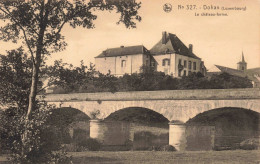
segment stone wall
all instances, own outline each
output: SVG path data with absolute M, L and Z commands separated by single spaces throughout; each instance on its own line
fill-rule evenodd
M 101 119 L 105 118 L 114 112 L 124 108 L 131 107 L 142 107 L 150 109 L 155 111 L 161 114 L 169 120 L 180 120 L 185 122 L 189 119 L 194 117 L 198 114 L 212 109 L 224 107 L 236 107 L 254 110 L 260 113 L 260 104 L 258 99 L 245 99 L 243 100 L 151 100 L 129 101 L 82 101 L 76 102 L 78 101 L 66 102 L 49 102 L 50 104 L 54 104 L 58 107 L 70 107 L 78 109 L 83 112 L 90 116 L 91 112 L 99 110 L 100 112 L 99 118 Z
M 67 94 L 48 94 L 45 99 L 49 104 L 54 104 L 58 107 L 72 107 L 80 110 L 90 116 L 91 112 L 99 110 L 100 112 L 100 119 L 105 118 L 115 111 L 129 107 L 141 107 L 153 110 L 163 115 L 170 120 L 180 120 L 184 122 L 200 113 L 213 109 L 225 107 L 235 107 L 253 110 L 260 113 L 260 89 L 241 89 L 197 90 L 182 90 L 160 91 L 129 92 L 105 93 L 89 93 Z
M 78 101 L 99 101 L 97 100 L 104 101 L 122 101 L 145 100 L 212 100 L 235 99 L 260 99 L 260 88 L 248 88 L 246 89 L 212 89 L 190 90 L 174 90 L 152 91 L 142 91 L 122 92 L 110 93 L 112 92 L 89 93 L 83 93 L 61 94 L 48 94 L 45 96 L 44 100 L 48 102 L 55 102 Z M 41 99 L 41 97 L 39 94 L 38 98 Z

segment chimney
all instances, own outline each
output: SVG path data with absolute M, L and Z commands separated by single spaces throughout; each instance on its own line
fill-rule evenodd
M 193 45 L 191 44 L 189 44 L 189 50 L 192 54 L 193 50 Z
M 165 30 L 162 34 L 162 44 L 166 44 L 167 42 L 167 32 Z
M 120 48 L 124 48 L 123 44 L 122 46 L 121 44 Z

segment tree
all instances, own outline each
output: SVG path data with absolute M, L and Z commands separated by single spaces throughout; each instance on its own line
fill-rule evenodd
M 80 26 L 87 28 L 94 28 L 93 20 L 97 19 L 97 17 L 93 12 L 96 10 L 110 10 L 108 11 L 116 10 L 116 12 L 121 14 L 118 23 L 123 23 L 128 28 L 135 28 L 136 24 L 135 21 L 140 21 L 141 17 L 137 14 L 141 4 L 134 1 L 119 1 L 116 3 L 112 3 L 101 1 L 93 1 L 86 3 L 82 0 L 75 0 L 71 1 L 67 0 L 29 0 L 31 1 L 23 0 L 0 0 L 0 19 L 7 22 L 0 30 L 0 40 L 17 42 L 18 40 L 22 40 L 23 44 L 28 48 L 32 61 L 32 76 L 28 107 L 26 118 L 29 119 L 36 103 L 37 86 L 39 79 L 40 66 L 42 65 L 47 55 L 56 52 L 64 50 L 66 46 L 66 42 L 64 40 L 64 36 L 60 33 L 65 24 L 69 24 L 73 28 Z
M 94 76 L 99 74 L 95 69 L 93 64 L 91 62 L 89 66 L 84 65 L 84 61 L 81 61 L 81 65 L 78 67 L 76 67 L 71 64 L 63 63 L 62 60 L 56 60 L 52 66 L 45 67 L 44 71 L 48 77 L 48 86 L 53 86 L 55 89 L 55 93 L 59 93 L 61 91 L 65 93 L 74 92 L 82 92 L 86 91 L 87 88 L 88 90 L 89 85 L 93 85 L 94 80 Z
M 110 11 L 114 10 L 121 15 L 117 23 L 123 23 L 128 28 L 136 28 L 136 21 L 140 21 L 141 18 L 138 14 L 138 9 L 140 8 L 141 4 L 134 1 L 119 1 L 116 3 L 107 3 L 103 1 L 92 1 L 87 3 L 83 0 L 0 0 L 0 20 L 6 23 L 0 29 L 0 39 L 4 41 L 11 41 L 15 43 L 21 41 L 24 46 L 23 48 L 27 48 L 31 61 L 31 78 L 30 85 L 27 108 L 25 119 L 20 119 L 25 121 L 24 129 L 22 136 L 22 147 L 21 151 L 24 152 L 24 148 L 27 144 L 27 149 L 31 152 L 32 146 L 41 146 L 41 144 L 35 145 L 29 138 L 34 130 L 37 132 L 38 124 L 41 125 L 41 121 L 37 121 L 40 110 L 41 111 L 36 101 L 37 89 L 39 82 L 39 75 L 42 67 L 47 56 L 52 54 L 52 53 L 64 50 L 67 45 L 61 32 L 65 24 L 68 24 L 74 28 L 81 26 L 88 29 L 90 28 L 94 28 L 93 20 L 98 19 L 94 12 L 96 10 L 102 11 L 106 10 Z M 30 131 L 31 124 L 35 125 L 33 129 Z M 37 134 L 33 136 L 37 139 Z M 22 156 L 26 156 L 26 154 L 22 154 Z M 24 122 L 20 122 L 21 125 Z
M 210 80 L 210 84 L 212 88 L 220 89 L 237 88 L 252 88 L 253 86 L 251 82 L 248 78 L 244 77 L 242 77 L 231 75 L 225 72 L 224 72 L 220 74 L 216 74 L 212 76 Z
M 4 152 L 10 152 L 11 158 L 14 163 L 39 163 L 43 161 L 47 163 L 52 161 L 53 162 L 61 161 L 64 163 L 67 157 L 61 154 L 59 155 L 53 153 L 53 151 L 59 150 L 61 147 L 60 139 L 57 135 L 60 131 L 49 125 L 46 120 L 49 116 L 51 108 L 45 104 L 37 103 L 37 107 L 33 112 L 30 120 L 26 122 L 24 121 L 25 115 L 27 110 L 30 85 L 31 71 L 32 73 L 31 65 L 31 61 L 21 47 L 16 50 L 7 51 L 7 55 L 0 55 L 0 74 L 1 78 L 0 85 L 0 105 L 5 106 L 5 110 L 0 109 L 0 150 Z M 27 129 L 27 135 L 30 139 L 23 143 L 22 137 L 25 131 Z
M 30 87 L 31 65 L 31 60 L 29 60 L 28 56 L 24 52 L 22 48 L 21 47 L 16 50 L 13 50 L 7 51 L 7 55 L 0 55 L 0 75 L 1 79 L 0 84 L 0 105 L 11 106 L 19 106 L 25 110 L 19 112 L 26 112 L 26 110 L 28 103 L 29 90 L 27 89 Z

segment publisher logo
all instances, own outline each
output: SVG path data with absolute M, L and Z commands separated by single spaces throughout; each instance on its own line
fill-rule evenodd
M 167 13 L 168 13 L 172 11 L 172 5 L 170 3 L 166 3 L 165 5 L 164 3 L 163 10 Z

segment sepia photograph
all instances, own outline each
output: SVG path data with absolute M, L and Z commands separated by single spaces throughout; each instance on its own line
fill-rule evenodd
M 254 0 L 52 0 L 0 0 L 0 164 L 147 164 L 255 164 L 260 164 L 260 0 Z

